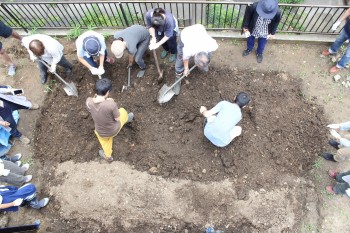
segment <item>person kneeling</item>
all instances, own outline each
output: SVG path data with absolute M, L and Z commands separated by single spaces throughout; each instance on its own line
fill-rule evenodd
M 227 101 L 222 101 L 218 103 L 215 107 L 209 110 L 204 106 L 200 106 L 200 113 L 206 118 L 204 128 L 204 134 L 208 140 L 212 142 L 215 146 L 220 147 L 224 147 L 228 145 L 233 139 L 241 134 L 242 130 L 241 126 L 236 126 L 242 118 L 242 114 L 241 109 L 248 105 L 250 101 L 250 97 L 247 93 L 241 92 L 235 97 L 234 103 Z

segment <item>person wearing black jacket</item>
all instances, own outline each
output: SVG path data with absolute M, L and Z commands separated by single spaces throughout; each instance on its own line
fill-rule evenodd
M 247 49 L 243 51 L 243 56 L 247 56 L 253 50 L 255 38 L 258 38 L 257 58 L 257 62 L 261 63 L 263 59 L 263 52 L 267 43 L 267 39 L 271 38 L 271 40 L 274 36 L 281 18 L 281 14 L 279 9 L 277 0 L 260 0 L 259 2 L 255 2 L 253 5 L 249 6 L 245 14 L 243 26 L 243 31 L 247 38 Z

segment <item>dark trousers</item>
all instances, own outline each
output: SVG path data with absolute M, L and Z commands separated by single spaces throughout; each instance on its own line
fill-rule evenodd
M 347 193 L 345 191 L 349 188 L 350 188 L 349 184 L 342 179 L 343 175 L 344 176 L 350 175 L 350 171 L 347 172 L 341 173 L 339 173 L 336 177 L 336 181 L 338 182 L 333 188 L 334 192 L 337 194 L 343 194 Z
M 17 124 L 13 117 L 12 112 L 16 110 L 23 109 L 28 109 L 28 107 L 27 107 L 10 102 L 6 100 L 1 99 L 2 102 L 3 100 L 4 107 L 0 107 L 0 115 L 3 119 L 5 121 L 9 122 L 10 124 L 11 131 L 10 132 L 13 137 L 19 138 L 23 135 L 17 130 Z
M 94 57 L 92 56 L 88 57 L 84 56 L 84 58 L 83 56 L 84 60 L 88 62 L 90 66 L 91 65 L 93 67 L 98 68 L 98 66 L 96 62 L 94 61 Z M 104 61 L 105 63 L 107 59 L 107 50 L 105 50 L 105 54 Z
M 267 41 L 267 38 L 258 38 L 258 43 L 257 54 L 263 54 Z M 247 39 L 247 48 L 250 52 L 254 47 L 255 37 L 251 35 Z
M 39 70 L 41 78 L 46 78 L 47 76 L 47 72 L 48 68 L 43 64 L 41 63 L 43 62 L 37 61 L 37 63 Z M 72 65 L 63 55 L 61 59 L 57 64 L 59 65 L 67 70 L 72 69 Z
M 162 46 L 164 50 L 170 52 L 172 54 L 176 54 L 177 52 L 177 34 L 174 30 L 173 33 L 173 34 Z M 157 41 L 160 41 L 164 36 L 164 32 L 162 32 L 161 35 L 158 35 L 157 33 Z

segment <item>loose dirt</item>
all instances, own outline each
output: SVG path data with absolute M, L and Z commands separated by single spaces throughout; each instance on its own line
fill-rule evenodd
M 277 62 L 275 67 L 269 63 L 270 54 L 277 56 L 280 45 L 271 45 L 264 62 L 265 66 L 259 66 L 251 56 L 243 62 L 238 45 L 221 42 L 219 51 L 215 54 L 208 74 L 195 70 L 182 86 L 181 94 L 162 106 L 157 101 L 157 94 L 163 84 L 173 82 L 174 71 L 173 64 L 162 64 L 165 71 L 165 81 L 157 84 L 157 71 L 150 56 L 145 57 L 148 67 L 145 78 L 136 79 L 137 67 L 132 69 L 132 88 L 121 93 L 121 87 L 127 82 L 126 57 L 114 65 L 106 65 L 106 74 L 113 82 L 112 98 L 122 107 L 135 113 L 135 121 L 124 127 L 114 141 L 113 154 L 115 162 L 108 164 L 98 158 L 99 144 L 93 132 L 93 121 L 85 107 L 85 99 L 94 94 L 94 83 L 97 79 L 78 63 L 73 52 L 66 54 L 74 64 L 73 76 L 65 79 L 77 83 L 79 98 L 67 97 L 60 83 L 53 83 L 41 109 L 35 127 L 33 160 L 38 170 L 32 172 L 37 178 L 41 192 L 52 197 L 50 205 L 41 211 L 39 217 L 44 219 L 43 232 L 204 232 L 206 226 L 212 225 L 225 232 L 296 232 L 306 229 L 305 224 L 323 228 L 319 215 L 318 183 L 313 178 L 315 161 L 319 152 L 328 149 L 325 125 L 329 123 L 320 102 L 307 96 L 314 90 L 306 91 L 304 78 L 296 75 L 297 71 L 292 75 Z M 203 135 L 203 118 L 199 113 L 200 105 L 212 107 L 221 100 L 230 100 L 240 91 L 248 92 L 252 98 L 252 110 L 243 110 L 243 119 L 240 123 L 244 133 L 224 149 L 216 148 Z M 21 209 L 22 218 L 12 214 L 10 223 L 23 222 L 26 215 L 39 216 L 36 211 Z M 36 69 L 33 65 L 29 71 L 36 74 L 31 76 L 32 82 L 39 82 Z M 65 51 L 73 51 L 74 44 L 65 42 Z M 239 55 L 228 52 L 228 47 Z M 232 57 L 233 63 L 228 61 L 226 57 Z

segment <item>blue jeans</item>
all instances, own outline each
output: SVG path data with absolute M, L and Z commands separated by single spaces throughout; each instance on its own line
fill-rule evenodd
M 5 121 L 9 122 L 10 124 L 11 131 L 10 132 L 13 137 L 19 138 L 22 136 L 21 132 L 19 132 L 17 128 L 17 124 L 14 118 L 13 117 L 12 112 L 16 110 L 23 109 L 28 109 L 28 107 L 27 107 L 10 102 L 6 100 L 2 99 L 4 106 L 5 107 L 0 107 L 0 115 L 3 119 Z
M 341 34 L 339 35 L 335 41 L 331 46 L 329 49 L 329 52 L 333 54 L 333 53 L 337 53 L 339 49 L 343 44 L 345 41 L 349 39 L 349 37 L 346 33 L 345 30 L 342 30 Z M 336 66 L 339 68 L 345 68 L 345 67 L 350 60 L 350 46 L 348 46 L 346 50 L 346 51 L 341 59 L 337 64 Z
M 265 48 L 267 42 L 267 38 L 258 38 L 258 43 L 257 54 L 263 54 L 263 52 Z M 254 47 L 255 37 L 251 35 L 247 39 L 247 48 L 250 52 Z
M 84 60 L 88 62 L 88 64 L 92 66 L 93 67 L 98 68 L 98 66 L 94 60 L 94 57 L 92 56 L 88 57 L 84 56 L 84 58 L 83 56 Z M 104 61 L 105 63 L 107 59 L 107 50 L 105 50 L 105 54 Z

